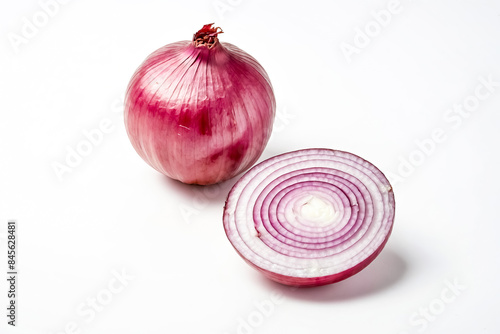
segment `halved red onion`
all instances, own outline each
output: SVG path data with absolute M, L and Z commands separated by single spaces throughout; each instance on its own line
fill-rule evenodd
M 283 284 L 297 286 L 317 286 L 333 283 L 347 278 L 357 273 L 373 261 L 386 244 L 392 229 L 395 210 L 395 201 L 391 185 L 382 172 L 369 162 L 351 153 L 327 149 L 307 149 L 287 153 L 271 158 L 253 167 L 234 185 L 227 198 L 223 218 L 226 235 L 233 246 L 245 261 L 271 279 Z

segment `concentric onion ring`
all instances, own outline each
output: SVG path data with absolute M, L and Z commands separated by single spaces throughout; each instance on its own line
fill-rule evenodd
M 329 284 L 348 278 L 363 269 L 380 253 L 387 241 L 392 229 L 395 210 L 394 196 L 391 185 L 382 172 L 369 162 L 351 153 L 328 149 L 306 149 L 283 154 L 264 161 L 250 169 L 232 188 L 226 201 L 223 219 L 226 236 L 242 258 L 269 278 L 283 284 L 297 286 L 315 286 Z

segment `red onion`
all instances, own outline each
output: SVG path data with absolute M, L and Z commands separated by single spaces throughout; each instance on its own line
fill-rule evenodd
M 185 183 L 202 184 L 212 184 L 231 178 L 247 169 L 257 161 L 269 140 L 275 115 L 276 104 L 271 83 L 264 69 L 254 58 L 232 44 L 219 42 L 218 35 L 223 32 L 210 24 L 205 26 L 194 35 L 193 41 L 183 41 L 166 45 L 151 54 L 136 71 L 129 84 L 125 100 L 125 123 L 128 135 L 134 148 L 145 161 L 161 173 Z
M 326 149 L 307 149 L 287 153 L 271 158 L 253 167 L 233 186 L 226 201 L 223 218 L 226 235 L 235 249 L 245 261 L 271 279 L 283 284 L 297 286 L 318 286 L 332 283 L 348 278 L 366 267 L 381 251 L 388 239 L 392 229 L 395 210 L 394 196 L 391 185 L 382 172 L 369 162 L 351 153 Z

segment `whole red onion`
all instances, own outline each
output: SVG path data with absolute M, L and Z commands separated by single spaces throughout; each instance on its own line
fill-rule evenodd
M 230 43 L 219 42 L 218 35 L 223 31 L 208 24 L 196 33 L 192 41 L 183 41 L 169 44 L 152 53 L 135 72 L 128 86 L 125 101 L 125 123 L 128 135 L 134 148 L 145 161 L 161 173 L 185 183 L 206 185 L 229 179 L 249 168 L 261 155 L 270 137 L 275 115 L 276 104 L 271 83 L 264 69 L 253 57 Z

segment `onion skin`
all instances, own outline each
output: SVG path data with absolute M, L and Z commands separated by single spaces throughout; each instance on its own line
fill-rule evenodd
M 126 130 L 133 147 L 144 160 L 159 172 L 184 183 L 206 185 L 227 180 L 246 170 L 258 160 L 270 137 L 275 116 L 276 104 L 272 86 L 264 68 L 252 57 L 232 44 L 219 42 L 217 35 L 222 32 L 210 25 L 206 25 L 194 36 L 193 41 L 183 41 L 169 44 L 152 53 L 135 72 L 127 88 L 124 113 Z
M 300 287 L 313 287 L 339 282 L 358 273 L 372 262 L 380 253 L 386 244 L 392 232 L 395 212 L 395 202 L 392 187 L 382 172 L 369 162 L 351 153 L 327 149 L 306 149 L 287 153 L 271 158 L 258 164 L 248 171 L 231 189 L 225 204 L 223 218 L 225 233 L 235 250 L 247 263 L 270 279 L 282 284 Z M 316 210 L 311 210 L 311 203 L 322 203 Z M 319 212 L 318 217 L 310 213 Z
M 344 280 L 358 273 L 370 264 L 380 253 L 387 243 L 390 233 L 389 233 L 381 246 L 364 261 L 349 269 L 339 273 L 332 275 L 308 278 L 285 276 L 287 275 L 281 275 L 261 268 L 249 261 L 240 253 L 238 253 L 245 261 L 249 265 L 260 272 L 269 279 L 284 285 L 300 287 L 313 287 L 331 284 Z

